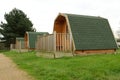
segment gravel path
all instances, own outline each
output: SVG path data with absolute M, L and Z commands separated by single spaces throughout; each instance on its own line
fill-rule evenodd
M 0 54 L 0 80 L 33 80 L 32 77 L 28 76 L 27 73 L 17 68 L 16 64 L 13 63 L 12 60 L 7 57 L 3 54 Z

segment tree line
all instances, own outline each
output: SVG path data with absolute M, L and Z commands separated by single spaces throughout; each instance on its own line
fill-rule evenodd
M 12 43 L 16 43 L 15 42 L 16 37 L 24 37 L 25 32 L 28 31 L 35 32 L 36 30 L 37 29 L 33 28 L 33 24 L 24 12 L 21 10 L 15 8 L 13 9 L 9 13 L 5 13 L 4 16 L 4 18 L 6 22 L 1 21 L 0 28 L 0 32 L 3 36 L 3 38 L 0 38 L 5 41 L 6 47 L 10 47 L 11 42 Z

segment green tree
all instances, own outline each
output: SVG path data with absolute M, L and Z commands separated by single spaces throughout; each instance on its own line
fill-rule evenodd
M 33 24 L 32 23 L 29 19 L 28 17 L 27 19 L 27 15 L 21 10 L 14 8 L 13 10 L 8 13 L 5 13 L 4 17 L 6 21 L 6 23 L 2 22 L 1 22 L 0 26 L 0 30 L 1 34 L 5 37 L 4 38 L 6 41 L 7 46 L 9 47 L 9 46 L 12 40 L 13 43 L 14 42 L 16 37 L 24 37 L 25 32 L 28 31 L 33 31 L 31 32 L 35 31 L 35 28 L 33 28 Z

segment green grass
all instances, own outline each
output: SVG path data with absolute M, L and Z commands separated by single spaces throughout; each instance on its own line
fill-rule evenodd
M 65 57 L 57 59 L 50 59 L 38 57 L 35 54 L 35 52 L 24 53 L 10 52 L 4 52 L 4 54 L 11 58 L 20 68 L 28 72 L 28 74 L 33 76 L 36 80 L 120 80 L 120 55 L 119 53 L 115 55 L 116 54 L 107 54 L 86 56 L 82 56 L 70 57 L 72 58 Z

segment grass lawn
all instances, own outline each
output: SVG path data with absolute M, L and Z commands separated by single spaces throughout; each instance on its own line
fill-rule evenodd
M 50 59 L 38 57 L 35 54 L 35 52 L 23 53 L 11 52 L 11 51 L 9 52 L 4 52 L 4 54 L 11 58 L 20 68 L 28 72 L 28 74 L 32 75 L 36 80 L 120 80 L 120 55 L 119 53 L 115 55 L 116 54 L 107 54 L 86 56 L 82 56 L 70 57 L 72 58 L 65 57 L 57 59 Z

